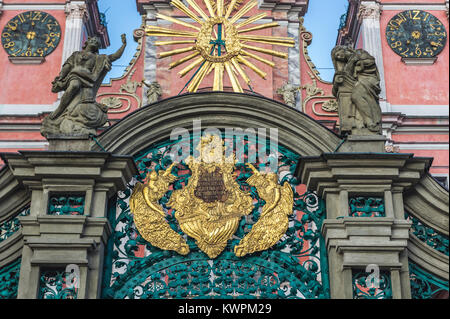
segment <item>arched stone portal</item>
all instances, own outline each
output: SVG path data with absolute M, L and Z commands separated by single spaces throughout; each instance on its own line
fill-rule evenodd
M 111 207 L 110 223 L 114 227 L 105 261 L 105 278 L 102 296 L 106 298 L 158 298 L 179 297 L 196 298 L 200 297 L 219 298 L 230 297 L 329 298 L 328 268 L 325 246 L 320 230 L 325 214 L 323 201 L 314 194 L 306 192 L 294 176 L 300 157 L 317 155 L 335 150 L 341 140 L 335 134 L 304 114 L 282 104 L 256 95 L 215 92 L 179 96 L 150 105 L 130 115 L 100 135 L 96 147 L 117 153 L 133 155 L 139 171 L 131 186 L 123 192 L 119 192 L 116 204 Z M 241 138 L 247 138 L 247 146 L 255 142 L 248 134 L 248 129 L 278 129 L 277 151 L 280 162 L 277 168 L 280 183 L 288 182 L 294 191 L 294 205 L 286 234 L 276 245 L 267 251 L 252 254 L 248 257 L 239 258 L 233 253 L 233 249 L 259 219 L 264 205 L 255 188 L 248 185 L 245 180 L 253 174 L 241 161 L 236 164 L 236 180 L 242 189 L 250 191 L 255 207 L 250 215 L 242 219 L 234 236 L 222 253 L 215 258 L 210 258 L 200 251 L 192 239 L 187 238 L 191 253 L 184 257 L 174 252 L 161 250 L 145 242 L 134 225 L 130 225 L 132 218 L 128 201 L 136 180 L 141 181 L 153 170 L 166 169 L 171 162 L 168 151 L 177 141 L 170 140 L 172 132 L 178 128 L 184 128 L 191 132 L 188 143 L 196 144 L 193 140 L 194 121 L 200 121 L 202 130 L 214 128 L 221 130 L 226 145 L 230 144 L 224 131 L 231 128 Z M 189 182 L 189 173 L 185 162 L 180 162 L 173 174 L 178 177 L 174 185 L 160 202 L 166 212 L 167 219 L 172 228 L 183 235 L 171 209 L 165 205 L 174 189 L 184 188 Z
M 7 208 L 0 213 L 0 220 L 8 225 L 19 225 L 0 241 L 0 263 L 8 272 L 0 277 L 10 279 L 8 294 L 22 298 L 74 296 L 78 298 L 187 297 L 190 291 L 216 292 L 216 296 L 230 296 L 230 289 L 239 295 L 315 298 L 407 298 L 430 297 L 448 290 L 448 191 L 442 190 L 427 172 L 431 158 L 415 158 L 410 154 L 366 153 L 336 153 L 341 144 L 341 138 L 306 115 L 280 103 L 255 95 L 210 92 L 178 96 L 149 105 L 129 115 L 99 135 L 90 145 L 88 140 L 50 140 L 50 151 L 22 151 L 18 154 L 1 154 L 7 165 L 0 173 L 1 203 Z M 201 121 L 201 128 L 278 129 L 278 154 L 284 167 L 279 172 L 279 182 L 288 182 L 295 191 L 293 212 L 286 235 L 274 246 L 266 251 L 249 255 L 247 259 L 236 258 L 232 248 L 257 220 L 264 202 L 251 188 L 255 219 L 245 218 L 221 258 L 208 258 L 191 243 L 191 257 L 152 248 L 137 237 L 129 209 L 128 199 L 135 183 L 143 180 L 149 171 L 165 169 L 171 161 L 164 161 L 166 148 L 175 143 L 169 139 L 174 128 L 185 128 L 192 134 L 194 121 Z M 74 293 L 56 291 L 50 283 L 64 278 L 64 270 L 68 263 L 78 265 L 80 285 Z M 133 265 L 130 276 L 117 275 L 111 283 L 114 244 L 133 258 L 119 261 Z M 207 283 L 201 272 L 224 270 L 233 277 Z M 367 287 L 368 265 L 379 267 L 378 289 Z M 245 181 L 252 173 L 242 165 L 237 168 L 238 184 L 245 189 Z M 184 188 L 190 177 L 185 166 L 175 172 L 181 180 L 174 187 Z M 163 278 L 186 282 L 182 290 L 171 290 L 171 283 Z M 167 221 L 176 231 L 178 223 L 167 210 Z M 238 276 L 244 272 L 250 273 L 245 277 L 246 289 Z M 311 256 L 319 259 L 315 266 L 309 261 Z M 190 285 L 198 280 L 207 286 Z M 196 269 L 191 274 L 185 271 L 191 266 Z
M 213 127 L 221 129 L 228 128 L 254 128 L 278 128 L 278 142 L 301 156 L 312 156 L 327 152 L 333 152 L 341 140 L 337 135 L 305 114 L 293 108 L 278 102 L 261 96 L 227 92 L 206 92 L 204 93 L 188 94 L 174 97 L 149 105 L 125 117 L 121 121 L 104 132 L 98 138 L 99 143 L 109 152 L 132 155 L 154 143 L 167 140 L 173 129 L 182 127 L 192 131 L 193 120 L 200 120 L 203 128 Z M 97 144 L 93 149 L 101 150 Z

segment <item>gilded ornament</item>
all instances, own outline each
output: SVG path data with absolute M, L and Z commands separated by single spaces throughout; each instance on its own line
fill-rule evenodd
M 197 148 L 200 153 L 198 157 L 190 157 L 185 161 L 193 173 L 184 189 L 174 191 L 167 205 L 176 210 L 175 217 L 184 233 L 196 240 L 197 246 L 211 258 L 215 258 L 222 252 L 233 235 L 236 231 L 242 216 L 248 215 L 253 209 L 252 199 L 249 193 L 242 191 L 233 177 L 236 162 L 234 153 L 225 158 L 223 141 L 216 136 L 209 136 L 202 139 Z
M 169 184 L 175 181 L 176 177 L 170 173 L 175 163 L 173 163 L 164 171 L 152 171 L 147 178 L 147 182 L 144 184 L 138 182 L 135 186 L 130 199 L 130 209 L 133 214 L 134 223 L 142 237 L 153 245 L 164 250 L 173 250 L 185 256 L 189 251 L 189 247 L 183 237 L 171 229 L 165 218 L 165 212 L 158 202 L 169 189 Z
M 241 257 L 259 251 L 267 250 L 277 243 L 286 232 L 289 225 L 289 221 L 288 216 L 293 213 L 293 191 L 289 183 L 285 182 L 282 186 L 278 184 L 278 178 L 277 174 L 273 173 L 264 174 L 259 172 L 252 164 L 247 163 L 247 165 L 254 173 L 251 177 L 246 180 L 248 184 L 255 187 L 259 195 L 266 203 L 262 209 L 261 215 L 257 222 L 253 225 L 251 230 L 239 243 L 234 249 L 236 256 Z
M 236 231 L 243 216 L 249 215 L 253 209 L 253 200 L 249 192 L 241 190 L 234 176 L 236 161 L 234 153 L 227 155 L 223 140 L 219 137 L 209 135 L 202 138 L 196 149 L 199 153 L 197 157 L 189 156 L 185 161 L 192 173 L 186 186 L 173 192 L 166 206 L 175 209 L 174 216 L 183 232 L 194 240 L 199 248 L 211 258 L 215 258 L 221 254 Z M 293 212 L 293 192 L 289 183 L 278 185 L 278 177 L 276 173 L 262 174 L 251 164 L 247 164 L 254 174 L 246 180 L 248 184 L 255 187 L 259 195 L 266 203 L 262 209 L 261 216 L 249 232 L 233 250 L 238 257 L 268 249 L 277 243 L 286 232 L 289 223 L 288 216 Z M 158 202 L 168 191 L 171 183 L 177 178 L 171 174 L 172 167 L 177 164 L 173 163 L 164 171 L 151 171 L 145 184 L 137 183 L 130 198 L 130 207 L 136 226 L 142 237 L 153 245 L 165 250 L 173 250 L 184 255 L 190 251 L 183 237 L 171 229 L 165 218 L 165 211 Z
M 248 51 L 252 51 L 282 58 L 288 58 L 286 53 L 251 45 L 247 43 L 259 43 L 292 47 L 295 43 L 293 39 L 286 37 L 254 35 L 246 35 L 246 33 L 278 26 L 276 22 L 258 24 L 252 27 L 242 28 L 247 25 L 252 24 L 265 17 L 268 13 L 262 13 L 245 18 L 242 18 L 259 3 L 255 0 L 249 1 L 230 17 L 232 12 L 237 8 L 241 0 L 231 0 L 228 4 L 221 0 L 217 0 L 215 4 L 209 0 L 204 0 L 209 15 L 193 0 L 186 0 L 190 7 L 189 8 L 179 0 L 172 0 L 171 4 L 195 21 L 192 24 L 158 13 L 156 17 L 185 27 L 191 30 L 183 30 L 173 29 L 156 26 L 146 26 L 146 33 L 150 36 L 157 36 L 186 38 L 182 40 L 162 41 L 156 41 L 155 45 L 185 44 L 188 46 L 159 53 L 159 59 L 184 53 L 189 54 L 171 63 L 169 67 L 172 68 L 192 60 L 190 64 L 178 72 L 181 78 L 195 68 L 198 68 L 185 86 L 189 92 L 196 92 L 206 76 L 214 69 L 213 91 L 222 91 L 225 73 L 228 77 L 235 92 L 243 92 L 241 79 L 250 87 L 250 79 L 243 67 L 244 64 L 265 80 L 266 73 L 244 57 L 248 57 L 274 67 L 272 62 Z M 200 26 L 195 25 L 197 22 Z

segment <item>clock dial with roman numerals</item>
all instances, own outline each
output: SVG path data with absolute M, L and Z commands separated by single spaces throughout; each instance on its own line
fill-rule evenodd
M 27 11 L 19 14 L 10 20 L 5 26 L 1 35 L 2 46 L 11 57 L 45 57 L 54 51 L 60 42 L 61 34 L 61 29 L 59 24 L 55 18 L 46 12 L 36 11 Z
M 399 55 L 405 58 L 432 58 L 438 55 L 445 47 L 447 39 L 447 32 L 441 21 L 431 14 L 427 12 L 419 10 L 409 10 L 396 14 L 389 22 L 386 29 L 386 35 L 387 41 L 392 50 Z

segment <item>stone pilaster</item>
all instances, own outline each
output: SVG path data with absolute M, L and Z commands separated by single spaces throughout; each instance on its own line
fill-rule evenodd
M 157 66 L 157 49 L 154 43 L 157 39 L 157 37 L 149 36 L 145 36 L 144 67 L 144 77 L 147 83 L 158 81 L 156 68 Z M 145 12 L 145 19 L 144 21 L 146 26 L 155 25 L 159 25 L 159 22 L 163 20 L 156 18 L 156 14 L 161 11 L 166 10 L 172 10 L 169 2 L 152 3 L 146 4 L 142 6 L 142 11 Z M 143 94 L 143 104 L 145 105 L 149 102 L 147 98 L 147 92 L 149 88 L 144 87 Z
M 361 22 L 361 31 L 363 38 L 363 49 L 370 53 L 375 59 L 380 75 L 380 84 L 381 88 L 380 99 L 385 101 L 386 97 L 386 87 L 385 82 L 383 60 L 380 20 L 381 12 L 381 5 L 375 1 L 362 1 L 360 5 L 357 17 Z M 383 108 L 382 106 L 382 110 L 385 111 Z
M 62 59 L 62 64 L 69 58 L 72 53 L 76 51 L 80 51 L 82 47 L 82 43 L 83 29 L 84 20 L 87 14 L 87 7 L 84 1 L 69 1 L 66 5 L 65 9 L 66 17 L 64 44 Z
M 298 12 L 288 12 L 288 24 L 287 26 L 288 36 L 293 38 L 295 42 L 294 46 L 289 48 L 288 55 L 288 82 L 293 85 L 299 87 L 302 85 L 301 80 L 300 73 L 301 75 L 300 62 L 300 21 L 298 18 Z M 302 104 L 300 91 L 296 91 L 296 103 L 295 107 L 301 111 L 302 109 Z
M 301 159 L 297 176 L 312 191 L 316 191 L 318 195 L 326 201 L 327 217 L 321 230 L 325 240 L 329 258 L 330 290 L 332 298 L 353 298 L 353 282 L 352 273 L 356 271 L 365 271 L 369 265 L 375 265 L 380 271 L 389 274 L 392 287 L 392 298 L 410 298 L 407 250 L 411 222 L 404 219 L 402 194 L 419 181 L 431 162 L 429 158 L 413 158 L 411 154 L 340 153 L 326 153 L 316 157 L 306 157 Z M 350 214 L 351 208 L 350 198 L 379 198 L 384 208 L 382 215 L 361 217 Z
M 111 229 L 107 217 L 107 202 L 117 191 L 125 189 L 128 182 L 137 171 L 132 158 L 128 156 L 119 156 L 104 152 L 94 152 L 82 150 L 87 144 L 76 140 L 72 142 L 79 145 L 71 148 L 76 150 L 66 151 L 62 150 L 48 151 L 22 151 L 18 154 L 9 154 L 4 157 L 17 180 L 31 191 L 31 202 L 30 215 L 19 217 L 23 228 L 24 243 L 18 292 L 18 298 L 34 299 L 39 297 L 40 278 L 43 271 L 47 269 L 58 269 L 64 271 L 68 265 L 76 267 L 79 271 L 76 279 L 79 284 L 77 295 L 77 299 L 100 298 L 100 291 L 104 252 Z M 56 200 L 73 196 L 83 199 L 83 203 L 76 213 L 52 212 Z M 65 140 L 55 146 L 55 141 L 49 140 L 53 150 L 71 143 Z
M 449 9 L 450 5 L 449 4 L 449 0 L 446 0 L 445 4 L 446 8 L 446 11 L 447 19 L 449 19 Z

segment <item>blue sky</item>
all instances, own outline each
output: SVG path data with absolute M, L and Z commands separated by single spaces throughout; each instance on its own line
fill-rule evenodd
M 310 0 L 309 9 L 305 16 L 304 26 L 313 34 L 313 41 L 308 51 L 313 62 L 320 72 L 323 79 L 331 82 L 334 72 L 330 56 L 331 49 L 334 47 L 337 35 L 337 31 L 341 15 L 345 13 L 348 0 Z M 109 82 L 109 78 L 113 78 L 121 76 L 125 68 L 133 56 L 137 45 L 133 39 L 133 30 L 139 27 L 141 23 L 141 18 L 137 11 L 135 0 L 98 0 L 100 11 L 106 13 L 106 19 L 110 38 L 111 46 L 100 53 L 108 54 L 118 49 L 121 44 L 120 35 L 126 32 L 128 45 L 122 58 L 115 62 L 112 69 L 105 80 Z

